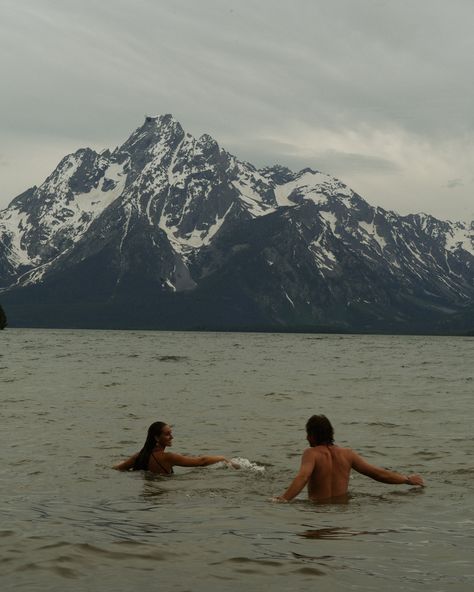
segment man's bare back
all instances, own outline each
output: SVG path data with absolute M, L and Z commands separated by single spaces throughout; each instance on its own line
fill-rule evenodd
M 334 445 L 320 445 L 308 449 L 308 461 L 312 466 L 312 470 L 308 482 L 308 497 L 314 501 L 341 496 L 347 494 L 351 466 L 349 449 L 341 448 Z
M 333 443 L 333 428 L 325 416 L 312 416 L 307 424 L 307 439 L 311 446 L 303 452 L 300 469 L 297 475 L 284 494 L 274 499 L 278 501 L 289 501 L 298 495 L 307 483 L 308 487 L 308 498 L 314 501 L 325 501 L 347 495 L 351 468 L 373 479 L 387 484 L 404 484 L 420 486 L 424 486 L 423 479 L 418 475 L 412 475 L 408 476 L 371 465 L 350 448 L 339 447 Z M 320 439 L 327 440 L 324 444 L 320 443 Z

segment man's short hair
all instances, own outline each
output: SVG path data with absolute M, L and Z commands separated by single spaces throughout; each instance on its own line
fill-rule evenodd
M 308 420 L 306 424 L 306 430 L 309 437 L 311 435 L 317 445 L 326 444 L 334 444 L 334 430 L 328 418 L 324 415 L 313 415 Z

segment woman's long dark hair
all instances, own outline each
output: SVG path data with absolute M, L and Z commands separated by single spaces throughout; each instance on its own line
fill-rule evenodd
M 148 470 L 148 464 L 150 456 L 157 443 L 156 438 L 160 436 L 163 428 L 167 425 L 165 422 L 157 421 L 149 426 L 146 440 L 135 461 L 132 470 Z

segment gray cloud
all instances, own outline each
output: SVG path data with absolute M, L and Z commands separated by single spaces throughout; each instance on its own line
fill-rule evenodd
M 389 160 L 374 156 L 357 153 L 345 153 L 334 151 L 321 154 L 319 161 L 324 164 L 320 165 L 327 170 L 335 170 L 337 168 L 346 172 L 365 172 L 369 174 L 374 173 L 396 173 L 400 171 L 400 166 Z
M 373 190 L 379 200 L 386 182 L 390 185 L 392 208 L 397 210 L 396 183 L 404 193 L 413 179 L 412 205 L 426 205 L 436 215 L 446 211 L 446 179 L 471 178 L 474 153 L 474 78 L 474 37 L 471 32 L 474 4 L 469 0 L 455 0 L 449 3 L 426 0 L 389 2 L 384 0 L 296 0 L 290 4 L 269 0 L 198 0 L 133 0 L 81 0 L 3 0 L 0 27 L 0 74 L 2 81 L 0 130 L 4 153 L 9 154 L 9 166 L 3 169 L 0 199 L 3 204 L 31 183 L 39 183 L 55 165 L 56 154 L 87 145 L 98 148 L 119 145 L 141 122 L 144 114 L 173 113 L 189 131 L 199 135 L 206 131 L 241 158 L 260 163 L 282 162 L 298 168 L 312 165 L 350 181 L 356 173 L 360 193 Z M 472 182 L 459 189 L 459 202 L 450 202 L 454 216 L 465 217 L 472 212 Z
M 450 189 L 451 189 L 464 186 L 464 183 L 462 179 L 451 179 L 453 180 L 449 180 L 446 186 Z

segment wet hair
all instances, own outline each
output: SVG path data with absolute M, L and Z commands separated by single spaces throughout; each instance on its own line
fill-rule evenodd
M 327 444 L 334 444 L 334 430 L 328 418 L 324 415 L 313 415 L 308 420 L 306 424 L 306 433 L 313 438 L 316 445 Z
M 145 443 L 135 460 L 132 470 L 147 470 L 148 466 L 149 458 L 153 450 L 156 446 L 156 440 L 161 434 L 163 428 L 168 424 L 164 422 L 158 421 L 153 423 L 149 426 Z

